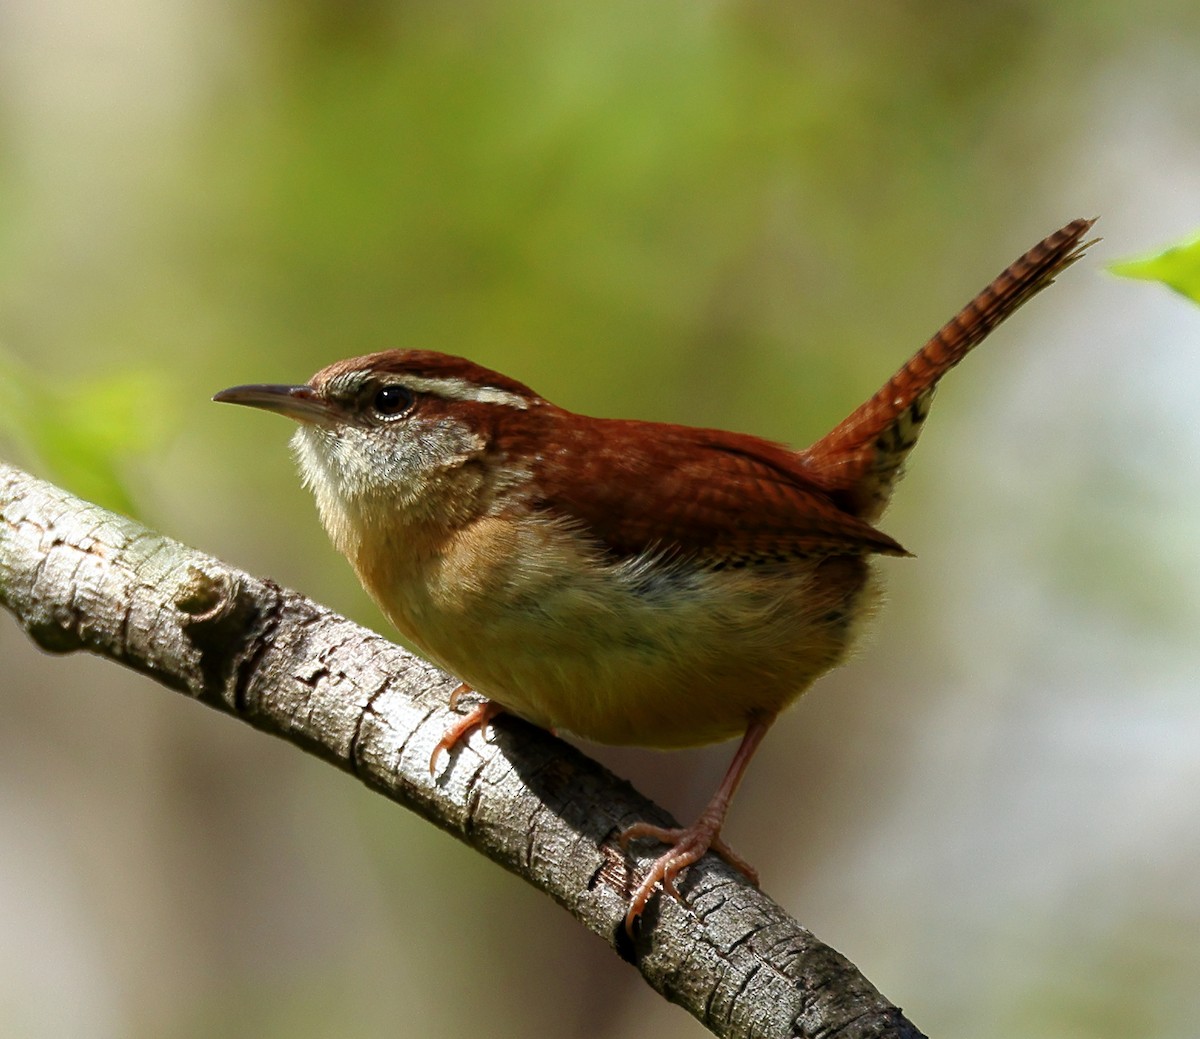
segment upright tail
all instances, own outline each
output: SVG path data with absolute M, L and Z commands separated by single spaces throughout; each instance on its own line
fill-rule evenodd
M 1008 267 L 957 314 L 874 395 L 825 436 L 802 453 L 809 467 L 844 509 L 870 522 L 877 520 L 887 504 L 907 456 L 917 440 L 938 381 L 998 325 L 1024 303 L 1053 282 L 1055 276 L 1074 263 L 1095 240 L 1082 241 L 1095 220 L 1077 219 L 1044 239 Z

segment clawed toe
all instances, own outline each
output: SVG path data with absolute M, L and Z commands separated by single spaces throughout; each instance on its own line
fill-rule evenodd
M 432 751 L 429 766 L 431 774 L 436 773 L 439 754 L 444 751 L 449 754 L 458 743 L 474 729 L 483 728 L 495 717 L 503 712 L 503 708 L 493 701 L 485 700 L 446 729 L 443 735 Z M 470 687 L 461 684 L 451 695 L 450 702 L 451 708 L 455 707 L 461 694 L 470 691 Z
M 618 845 L 625 850 L 633 840 L 650 839 L 669 845 L 668 850 L 653 862 L 633 896 L 625 920 L 626 932 L 632 940 L 634 927 L 657 887 L 680 902 L 684 900 L 677 887 L 677 879 L 684 870 L 698 861 L 711 849 L 757 885 L 757 874 L 741 857 L 732 852 L 707 820 L 703 818 L 690 828 L 667 828 L 638 823 L 624 830 L 618 838 Z
M 757 870 L 731 849 L 718 835 L 713 839 L 710 850 L 719 856 L 728 864 L 746 877 L 755 887 L 759 887 L 759 878 Z

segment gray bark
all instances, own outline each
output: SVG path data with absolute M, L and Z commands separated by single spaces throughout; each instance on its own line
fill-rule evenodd
M 39 645 L 52 653 L 84 650 L 116 660 L 172 688 L 318 755 L 457 837 L 550 896 L 639 970 L 653 988 L 694 1015 L 717 1036 L 856 1038 L 922 1036 L 847 960 L 789 917 L 778 905 L 711 854 L 689 870 L 681 887 L 687 903 L 655 897 L 635 941 L 628 941 L 622 924 L 634 876 L 651 860 L 653 846 L 623 853 L 614 842 L 621 829 L 639 819 L 674 825 L 669 815 L 583 754 L 545 732 L 508 717 L 498 720 L 488 743 L 474 735 L 431 775 L 429 754 L 452 717 L 445 704 L 456 681 L 387 641 L 298 594 L 241 571 L 0 463 L 0 600 Z

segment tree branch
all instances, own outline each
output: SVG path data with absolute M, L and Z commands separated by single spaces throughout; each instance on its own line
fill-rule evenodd
M 547 733 L 506 716 L 495 727 L 494 744 L 474 736 L 432 777 L 429 754 L 451 718 L 446 705 L 454 680 L 381 638 L 296 593 L 228 566 L 0 462 L 0 599 L 39 645 L 52 652 L 87 650 L 148 674 L 162 684 L 279 736 L 358 776 L 365 784 L 438 825 L 550 896 L 636 967 L 662 996 L 681 1005 L 717 1035 L 916 1039 L 922 1034 L 847 961 L 790 918 L 780 907 L 711 854 L 687 872 L 685 906 L 662 896 L 652 901 L 635 944 L 625 937 L 623 924 L 634 868 L 649 864 L 620 852 L 614 837 L 638 819 L 674 825 L 667 814 L 583 754 Z

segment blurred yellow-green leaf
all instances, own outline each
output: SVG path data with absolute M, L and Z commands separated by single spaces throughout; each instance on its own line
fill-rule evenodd
M 122 466 L 132 456 L 148 452 L 164 441 L 171 425 L 167 379 L 150 371 L 129 371 L 101 377 L 87 377 L 61 382 L 41 376 L 0 350 L 0 432 L 35 458 L 48 476 L 83 497 L 131 516 L 138 511 Z
M 1195 302 L 1200 303 L 1200 235 L 1191 241 L 1171 247 L 1161 252 L 1143 257 L 1121 261 L 1111 264 L 1109 269 L 1115 274 L 1129 278 L 1158 281 Z

